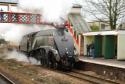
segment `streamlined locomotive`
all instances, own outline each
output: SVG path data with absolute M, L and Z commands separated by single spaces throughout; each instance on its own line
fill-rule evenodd
M 43 30 L 36 32 L 25 35 L 22 40 L 20 44 L 19 50 L 28 54 L 29 57 L 33 57 L 37 59 L 38 60 L 40 60 L 41 64 L 44 65 L 55 68 L 59 68 L 71 70 L 73 68 L 75 61 L 76 63 L 77 57 L 74 52 L 74 45 L 73 40 L 70 34 L 66 31 L 65 32 L 65 28 L 60 28 L 58 29 L 53 29 Z

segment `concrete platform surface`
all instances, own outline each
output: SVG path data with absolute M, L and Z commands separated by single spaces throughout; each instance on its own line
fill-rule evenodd
M 80 61 L 92 63 L 102 65 L 114 67 L 119 68 L 125 69 L 125 61 L 119 61 L 115 59 L 108 59 L 100 58 L 96 58 L 88 57 L 80 56 L 79 59 Z

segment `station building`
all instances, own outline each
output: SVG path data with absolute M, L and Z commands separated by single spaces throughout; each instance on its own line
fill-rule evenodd
M 125 49 L 124 45 L 125 41 L 125 31 L 121 30 L 117 30 L 113 31 L 105 31 L 95 32 L 91 32 L 83 33 L 84 39 L 84 54 L 86 57 L 87 53 L 87 48 L 86 44 L 87 45 L 94 43 L 94 53 L 95 57 L 104 57 L 106 59 L 111 59 L 115 58 L 119 60 L 125 60 L 125 56 L 124 55 Z

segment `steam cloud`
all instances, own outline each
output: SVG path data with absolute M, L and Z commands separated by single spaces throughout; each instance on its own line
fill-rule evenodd
M 67 18 L 67 14 L 69 13 L 71 8 L 72 8 L 74 1 L 75 0 L 19 0 L 19 3 L 18 8 L 22 10 L 22 11 L 36 13 L 40 13 L 42 16 L 42 20 L 48 22 L 54 22 L 59 24 L 63 22 Z M 29 26 L 13 24 L 5 23 L 1 23 L 0 26 L 0 35 L 2 35 L 5 40 L 12 42 L 18 45 L 19 45 L 19 44 L 21 40 L 24 35 L 29 33 L 32 32 L 38 31 L 41 30 L 41 27 L 35 25 Z M 23 61 L 28 62 L 28 61 L 27 57 L 23 54 L 16 51 L 11 51 L 13 52 L 9 52 L 7 56 L 7 59 L 16 59 L 18 61 Z M 38 63 L 36 62 L 38 61 L 32 58 L 30 58 L 31 62 L 34 64 Z
M 21 40 L 24 35 L 29 33 L 32 32 L 39 31 L 40 29 L 40 27 L 33 25 L 35 26 L 27 26 L 21 25 L 11 24 L 1 23 L 0 28 L 0 35 L 2 35 L 5 40 L 8 41 L 12 42 L 18 45 L 19 45 L 19 44 Z
M 43 16 L 42 19 L 43 20 L 47 22 L 50 22 L 61 23 L 65 20 L 66 20 L 67 15 L 70 11 L 71 7 L 73 6 L 74 0 L 36 0 L 38 1 L 34 0 L 19 0 L 19 8 L 26 10 L 25 12 L 28 12 L 39 13 Z M 12 24 L 1 23 L 0 28 L 0 35 L 1 35 L 6 39 L 4 40 L 10 41 L 14 43 L 19 44 L 20 41 L 24 35 L 29 33 L 32 32 L 38 31 L 42 28 L 40 27 L 35 25 L 29 26 L 20 25 Z
M 71 7 L 72 8 L 74 1 L 75 0 L 36 0 L 38 1 L 34 0 L 24 0 L 26 1 L 22 0 L 19 0 L 19 4 L 18 6 L 23 9 L 27 11 L 30 11 L 36 13 L 40 13 L 42 16 L 42 20 L 49 22 L 54 22 L 59 24 L 59 23 L 63 22 L 62 17 L 65 21 L 67 16 L 67 15 L 70 11 Z
M 21 61 L 26 62 L 31 64 L 35 64 L 39 65 L 40 63 L 41 62 L 31 57 L 28 59 L 27 56 L 22 53 L 18 52 L 15 50 L 11 51 L 13 52 L 8 52 L 6 57 L 4 58 L 7 59 L 14 59 L 18 61 Z
M 40 26 L 33 25 L 31 26 L 21 25 L 17 24 L 19 25 L 15 24 L 11 24 L 7 23 L 9 24 L 4 23 L 0 23 L 0 34 L 1 38 L 4 38 L 5 40 L 10 42 L 13 43 L 13 44 L 18 46 L 21 40 L 24 35 L 32 32 L 41 31 L 39 30 L 44 29 Z M 40 64 L 36 59 L 32 58 L 31 57 L 29 61 L 27 57 L 27 56 L 22 53 L 16 51 L 16 50 L 9 52 L 8 53 L 7 49 L 5 49 L 3 45 L 3 48 L 1 43 L 0 46 L 1 49 L 2 47 L 2 50 L 0 50 L 4 52 L 0 53 L 0 58 L 10 59 L 14 59 L 18 61 L 22 61 L 33 64 Z

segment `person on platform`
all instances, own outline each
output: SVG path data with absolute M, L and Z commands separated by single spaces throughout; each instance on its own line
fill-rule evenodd
M 87 56 L 90 56 L 90 44 L 87 44 Z
M 92 44 L 90 46 L 90 57 L 91 55 L 94 59 L 95 57 L 95 53 L 94 55 L 95 49 L 93 41 Z

